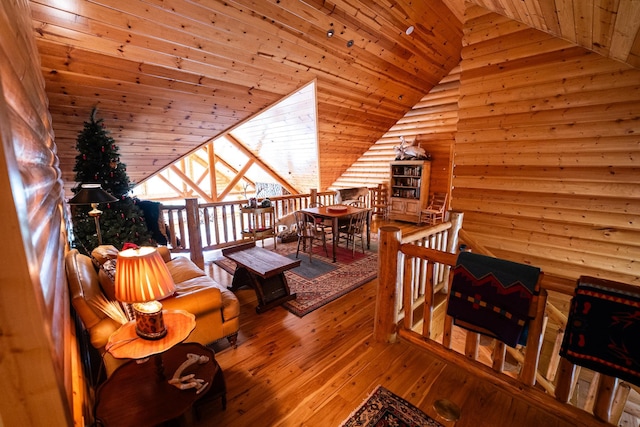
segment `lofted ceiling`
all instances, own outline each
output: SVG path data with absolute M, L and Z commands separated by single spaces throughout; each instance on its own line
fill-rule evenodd
M 325 189 L 459 62 L 462 43 L 463 0 L 387 0 L 374 2 L 370 0 L 259 0 L 30 0 L 33 24 L 47 91 L 62 173 L 67 189 L 74 185 L 75 140 L 94 105 L 120 148 L 120 154 L 131 180 L 139 183 L 209 141 L 229 131 L 310 82 L 316 81 L 320 188 Z M 473 3 L 636 67 L 640 66 L 640 1 L 631 0 L 473 0 Z M 296 147 L 294 142 L 281 154 L 295 164 Z
M 30 1 L 34 28 L 48 95 L 63 179 L 72 186 L 76 136 L 94 105 L 119 147 L 122 160 L 132 181 L 139 182 L 193 150 L 249 118 L 314 80 L 317 88 L 320 185 L 325 188 L 458 63 L 462 37 L 461 24 L 440 0 L 426 2 L 407 0 L 374 3 L 369 0 L 340 0 L 333 3 L 320 0 L 228 1 L 206 0 L 34 0 Z M 295 143 L 287 154 L 295 160 Z M 407 27 L 414 26 L 414 32 L 407 36 Z

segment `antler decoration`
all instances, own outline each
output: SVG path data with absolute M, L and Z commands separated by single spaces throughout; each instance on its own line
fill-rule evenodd
M 182 390 L 196 388 L 196 395 L 203 391 L 209 383 L 203 381 L 205 380 L 195 378 L 195 374 L 191 374 L 184 376 L 181 375 L 189 366 L 196 364 L 203 364 L 209 362 L 209 357 L 190 353 L 187 356 L 187 360 L 178 367 L 173 376 L 168 382 L 169 383 Z

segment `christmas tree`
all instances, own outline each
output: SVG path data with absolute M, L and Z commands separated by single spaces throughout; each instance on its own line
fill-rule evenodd
M 96 120 L 96 109 L 93 108 L 89 122 L 84 122 L 84 129 L 78 133 L 76 147 L 78 153 L 74 169 L 77 186 L 72 192 L 77 193 L 80 189 L 81 184 L 100 184 L 103 189 L 119 200 L 117 202 L 102 204 L 97 207 L 103 212 L 99 218 L 103 244 L 113 245 L 119 249 L 127 242 L 143 245 L 155 245 L 147 228 L 142 211 L 137 205 L 138 200 L 128 195 L 133 187 L 126 172 L 126 165 L 120 162 L 118 147 L 104 126 L 102 119 Z M 74 244 L 77 249 L 87 254 L 98 245 L 98 240 L 94 218 L 89 216 L 90 206 L 74 205 L 72 209 Z

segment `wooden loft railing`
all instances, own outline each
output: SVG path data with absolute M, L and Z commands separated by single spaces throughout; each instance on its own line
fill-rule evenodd
M 175 253 L 189 253 L 192 260 L 198 265 L 203 267 L 204 263 L 203 251 L 219 249 L 243 242 L 240 217 L 241 213 L 241 207 L 247 204 L 248 200 L 241 200 L 228 202 L 198 203 L 198 199 L 186 199 L 184 205 L 162 205 L 162 217 L 168 229 L 168 238 L 171 251 Z M 275 215 L 278 219 L 299 209 L 308 207 L 312 200 L 327 205 L 334 204 L 334 191 L 318 192 L 312 190 L 312 193 L 272 197 L 271 202 L 275 209 Z M 369 208 L 376 192 L 378 187 L 369 189 L 369 193 L 364 201 Z
M 198 199 L 186 199 L 184 205 L 162 205 L 163 218 L 168 228 L 168 238 L 171 251 L 175 253 L 189 253 L 192 260 L 202 267 L 204 263 L 203 251 L 219 249 L 237 244 L 243 241 L 240 216 L 242 207 L 249 202 L 244 200 L 198 204 Z M 307 207 L 311 199 L 311 194 L 298 194 L 270 198 L 272 205 L 275 209 L 276 218 L 280 218 L 299 209 Z M 325 204 L 333 204 L 333 192 L 316 193 L 316 200 Z
M 599 374 L 595 373 L 584 410 L 566 399 L 566 390 L 556 390 L 555 384 L 574 384 L 578 379 L 575 372 L 560 368 L 559 350 L 567 319 L 565 315 L 548 302 L 540 307 L 541 327 L 538 331 L 530 330 L 534 335 L 528 342 L 537 350 L 527 355 L 522 349 L 505 348 L 494 342 L 480 347 L 480 336 L 454 328 L 455 337 L 450 345 L 445 316 L 450 267 L 456 264 L 458 238 L 476 251 L 479 247 L 461 230 L 462 214 L 452 212 L 450 221 L 404 237 L 398 228 L 390 226 L 379 228 L 379 260 L 378 289 L 374 328 L 375 340 L 392 342 L 399 338 L 404 339 L 468 370 L 475 375 L 497 385 L 535 405 L 544 405 L 553 411 L 580 425 L 607 425 L 616 424 L 622 413 L 630 385 L 606 378 L 598 382 Z M 544 292 L 549 291 L 572 295 L 575 282 L 545 275 L 541 284 Z M 545 330 L 554 337 L 551 351 L 546 347 L 546 369 L 538 369 Z M 520 374 L 504 369 L 506 359 L 519 370 Z M 557 325 L 556 331 L 546 327 L 549 323 Z

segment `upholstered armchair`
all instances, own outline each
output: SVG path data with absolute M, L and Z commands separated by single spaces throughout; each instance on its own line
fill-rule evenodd
M 197 342 L 205 345 L 226 337 L 235 347 L 239 325 L 239 302 L 234 294 L 208 276 L 186 257 L 171 259 L 171 255 L 166 248 L 160 246 L 159 251 L 166 263 L 176 285 L 176 293 L 162 300 L 163 308 L 170 310 L 182 309 L 196 316 L 196 326 L 186 341 Z M 103 246 L 93 251 L 93 259 L 74 250 L 69 251 L 65 258 L 66 270 L 72 305 L 88 332 L 90 343 L 102 354 L 108 376 L 124 361 L 113 358 L 105 349 L 110 335 L 120 327 L 121 323 L 113 319 L 103 310 L 99 308 L 101 302 L 105 300 L 115 301 L 113 286 L 110 275 L 105 268 L 95 267 L 111 260 L 114 265 L 118 250 L 111 246 Z

